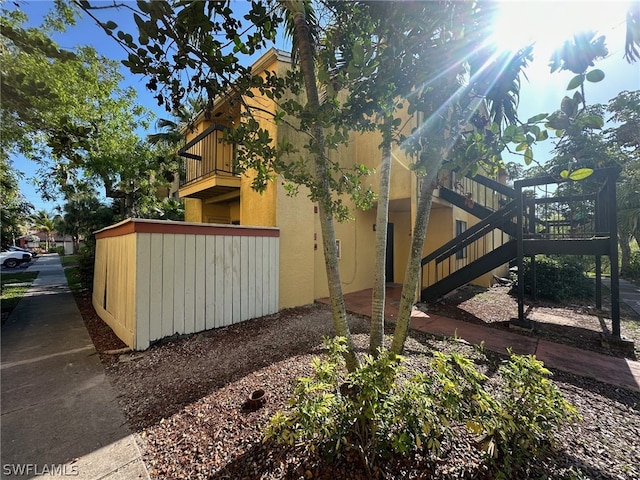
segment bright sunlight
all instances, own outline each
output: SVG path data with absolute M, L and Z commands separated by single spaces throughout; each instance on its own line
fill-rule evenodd
M 548 59 L 553 51 L 573 35 L 582 31 L 592 30 L 609 38 L 609 32 L 616 27 L 624 24 L 626 13 L 630 5 L 628 1 L 564 1 L 558 2 L 544 1 L 502 1 L 495 23 L 493 40 L 501 50 L 516 50 L 535 41 L 534 54 L 537 59 Z

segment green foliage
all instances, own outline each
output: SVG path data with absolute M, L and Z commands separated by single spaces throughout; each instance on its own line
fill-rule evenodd
M 593 281 L 585 275 L 585 266 L 580 258 L 573 256 L 551 256 L 539 255 L 535 257 L 536 263 L 536 278 L 537 294 L 541 297 L 559 301 L 564 301 L 576 298 L 592 298 L 594 289 Z M 531 263 L 530 258 L 526 257 L 524 263 L 525 292 L 531 294 Z
M 491 408 L 482 411 L 480 422 L 485 432 L 481 445 L 489 457 L 489 462 L 497 474 L 497 478 L 515 478 L 515 469 L 526 465 L 536 458 L 541 458 L 553 444 L 553 434 L 562 423 L 578 419 L 576 408 L 567 402 L 561 393 L 549 380 L 551 373 L 541 362 L 531 355 L 522 356 L 511 354 L 509 362 L 501 366 L 499 370 L 504 383 L 495 403 L 487 403 Z
M 1 36 L 3 75 L 2 129 L 1 142 L 4 152 L 22 154 L 39 164 L 37 187 L 46 199 L 70 199 L 89 194 L 96 188 L 103 187 L 107 197 L 122 200 L 124 214 L 132 216 L 145 197 L 153 197 L 163 178 L 157 174 L 173 167 L 172 159 L 161 145 L 154 146 L 142 141 L 137 132 L 149 125 L 152 113 L 135 103 L 136 96 L 134 88 L 122 88 L 118 62 L 101 57 L 92 47 L 75 47 L 73 52 L 61 49 L 49 37 L 49 28 L 61 29 L 74 21 L 74 11 L 62 2 L 57 2 L 54 13 L 48 16 L 47 24 L 37 28 L 25 28 L 26 17 L 13 11 L 2 10 L 0 18 L 3 27 Z
M 21 227 L 27 223 L 29 214 L 34 207 L 20 194 L 18 182 L 19 178 L 18 174 L 12 167 L 10 161 L 0 157 L 0 245 L 7 245 L 13 244 L 13 240 L 21 235 Z
M 636 251 L 631 254 L 630 268 L 628 272 L 626 272 L 626 276 L 631 279 L 636 280 L 640 280 L 640 252 Z
M 592 174 L 594 170 L 590 168 L 581 168 L 571 172 L 567 171 L 569 170 L 564 170 L 560 172 L 561 179 L 562 178 L 568 179 L 572 180 L 577 181 L 583 180 L 587 178 Z
M 303 443 L 307 449 L 331 455 L 339 455 L 349 450 L 355 450 L 361 455 L 364 465 L 370 468 L 379 456 L 392 452 L 404 453 L 425 449 L 436 456 L 440 451 L 442 437 L 451 435 L 450 423 L 433 408 L 435 404 L 429 377 L 419 374 L 403 382 L 399 382 L 399 374 L 405 370 L 401 363 L 403 358 L 382 350 L 377 358 L 367 355 L 359 368 L 348 374 L 344 367 L 343 353 L 346 349 L 345 339 L 339 338 L 325 342 L 329 352 L 326 360 L 313 359 L 314 376 L 298 380 L 289 404 L 291 408 L 288 412 L 279 412 L 273 416 L 265 431 L 265 440 L 273 440 L 292 445 Z
M 604 58 L 608 55 L 608 51 L 605 45 L 605 36 L 597 36 L 594 31 L 586 31 L 574 35 L 571 39 L 565 41 L 563 45 L 554 52 L 550 62 L 551 72 L 566 70 L 570 71 L 577 75 L 584 74 L 589 67 L 594 65 L 594 61 L 598 59 Z M 575 88 L 583 83 L 578 81 L 574 77 L 568 89 Z M 601 79 L 599 74 L 592 74 L 592 78 L 588 81 L 598 81 L 605 77 L 603 73 Z M 573 83 L 577 83 L 577 85 L 572 86 Z
M 391 453 L 404 454 L 419 452 L 436 460 L 441 453 L 443 440 L 453 440 L 456 426 L 463 426 L 478 436 L 478 447 L 484 451 L 489 465 L 503 479 L 528 461 L 544 454 L 552 444 L 554 433 L 562 422 L 576 418 L 576 411 L 548 379 L 550 372 L 534 357 L 513 355 L 500 369 L 503 381 L 497 393 L 492 393 L 486 386 L 488 378 L 477 370 L 472 360 L 458 353 L 448 354 L 434 352 L 430 372 L 408 373 L 402 363 L 404 358 L 382 349 L 377 359 L 367 355 L 359 368 L 350 373 L 345 372 L 343 356 L 347 346 L 344 338 L 326 340 L 328 351 L 326 359 L 313 359 L 313 376 L 298 379 L 287 411 L 275 413 L 264 431 L 265 442 L 271 440 L 290 445 L 302 445 L 309 450 L 332 456 L 341 455 L 350 450 L 358 451 L 367 470 L 379 459 Z
M 112 224 L 115 220 L 114 211 L 110 208 L 104 205 L 93 195 L 82 195 L 66 202 L 60 209 L 61 213 L 55 217 L 55 229 L 58 233 L 71 236 L 74 243 L 74 254 L 77 249 L 81 239 L 88 243 L 94 242 L 93 232 Z
M 95 243 L 86 243 L 80 250 L 77 263 L 77 273 L 80 283 L 84 289 L 91 291 L 93 287 L 93 281 L 95 262 Z

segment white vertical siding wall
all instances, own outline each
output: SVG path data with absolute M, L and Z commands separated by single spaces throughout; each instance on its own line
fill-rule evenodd
M 277 229 L 252 228 L 232 226 L 215 226 L 155 221 L 129 220 L 97 232 L 96 263 L 93 302 L 97 312 L 130 347 L 139 350 L 147 349 L 153 342 L 169 336 L 187 334 L 225 326 L 277 312 L 279 276 L 279 239 Z M 98 308 L 106 297 L 108 308 Z

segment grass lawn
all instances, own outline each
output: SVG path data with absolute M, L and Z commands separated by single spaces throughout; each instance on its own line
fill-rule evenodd
M 67 279 L 68 285 L 72 292 L 77 292 L 83 289 L 82 282 L 78 271 L 78 267 L 74 266 L 75 267 L 68 267 L 64 269 L 65 275 Z
M 62 255 L 64 256 L 60 256 L 60 258 L 63 268 L 65 268 L 77 265 L 78 262 L 80 257 L 79 255 Z
M 20 272 L 3 273 L 1 279 L 0 310 L 2 313 L 2 322 L 4 322 L 11 312 L 14 309 L 33 281 L 38 276 L 38 272 Z
M 63 268 L 70 288 L 72 292 L 77 292 L 83 289 L 83 287 L 79 273 L 78 265 L 80 257 L 80 255 L 65 255 L 60 257 Z

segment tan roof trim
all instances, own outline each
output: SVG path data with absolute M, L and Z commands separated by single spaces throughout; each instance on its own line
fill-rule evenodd
M 164 220 L 134 219 L 130 218 L 95 232 L 96 239 L 100 239 L 127 235 L 135 233 L 158 233 L 233 236 L 270 237 L 280 237 L 280 228 L 230 225 L 209 224 L 171 221 Z
M 271 48 L 261 56 L 252 64 L 251 69 L 252 73 L 258 74 L 264 71 L 270 63 L 276 60 L 279 62 L 290 63 L 292 62 L 291 55 L 287 52 L 275 48 Z M 225 95 L 220 95 L 214 101 L 213 108 L 213 112 L 228 99 Z M 190 124 L 196 125 L 202 121 L 204 116 L 204 110 L 201 110 L 194 118 Z M 180 131 L 185 136 L 187 127 L 185 127 Z

